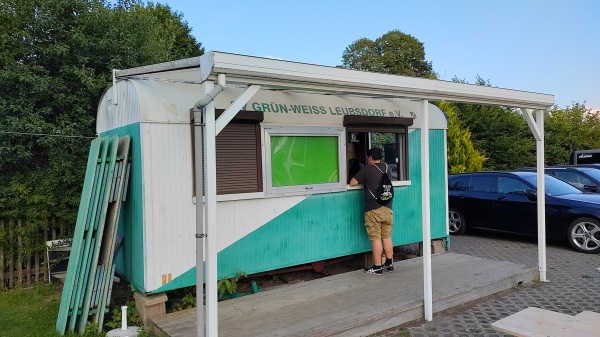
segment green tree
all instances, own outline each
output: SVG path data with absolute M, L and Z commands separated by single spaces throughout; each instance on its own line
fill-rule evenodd
M 447 140 L 448 158 L 448 170 L 450 174 L 466 172 L 480 171 L 486 158 L 475 149 L 471 141 L 471 134 L 468 128 L 463 128 L 461 125 L 457 115 L 455 106 L 451 103 L 443 101 L 435 104 L 448 116 Z
M 461 123 L 470 130 L 472 143 L 487 158 L 482 169 L 486 170 L 506 170 L 535 165 L 535 141 L 527 124 L 518 111 L 507 107 L 475 104 L 456 103 L 456 112 Z M 477 85 L 491 86 L 489 82 L 478 76 L 476 81 Z M 465 81 L 454 78 L 453 81 L 465 83 Z
M 374 41 L 364 38 L 358 40 L 346 48 L 342 57 L 343 62 L 342 67 L 359 70 L 427 78 L 435 77 L 431 64 L 425 60 L 425 53 L 423 44 L 413 37 L 396 30 L 392 30 Z M 476 150 L 471 142 L 469 130 L 462 129 L 458 120 L 454 105 L 441 101 L 438 106 L 449 115 L 448 138 L 448 149 L 449 169 L 450 173 L 481 170 L 485 157 Z M 374 143 L 385 143 L 384 139 L 375 139 Z
M 471 132 L 473 144 L 478 149 L 483 152 L 487 159 L 484 166 L 485 170 L 506 170 L 535 165 L 535 141 L 527 124 L 518 112 L 505 107 L 470 104 L 457 104 L 459 118 Z
M 427 78 L 434 76 L 431 63 L 425 60 L 425 52 L 423 44 L 413 37 L 398 30 L 392 30 L 373 41 L 366 38 L 362 38 L 354 42 L 345 49 L 342 56 L 342 68 L 409 76 Z
M 545 157 L 547 165 L 566 164 L 569 162 L 570 153 L 575 150 L 596 149 L 600 148 L 600 116 L 590 113 L 584 104 L 575 104 L 564 109 L 552 108 L 545 115 Z
M 112 68 L 120 69 L 174 60 L 201 55 L 204 51 L 191 34 L 191 30 L 180 13 L 171 11 L 170 6 L 150 3 L 145 4 L 141 1 L 131 0 L 125 1 L 121 0 L 115 7 L 105 7 L 109 12 L 110 20 L 103 20 L 94 25 L 101 28 L 105 33 L 102 41 L 107 44 L 102 47 L 110 51 L 101 62 L 107 69 L 109 75 Z
M 102 93 L 111 82 L 113 68 L 121 69 L 201 55 L 203 51 L 179 13 L 173 12 L 168 6 L 157 4 L 145 4 L 140 1 L 121 1 L 114 5 L 105 0 L 0 0 L 0 218 L 26 218 L 30 224 L 55 216 L 71 221 L 75 220 L 90 141 L 95 135 L 95 120 L 97 105 Z M 33 225 L 23 231 L 35 231 L 40 229 Z
M 485 154 L 487 159 L 483 168 L 487 170 L 505 170 L 536 165 L 536 154 L 535 141 L 529 128 L 521 115 L 521 111 L 499 106 L 486 106 L 471 104 L 457 104 L 457 114 L 462 123 L 471 131 L 473 144 Z M 590 113 L 584 104 L 573 103 L 573 106 L 562 109 L 554 107 L 545 112 L 544 121 L 545 161 L 546 165 L 568 164 L 571 151 L 586 149 L 595 149 L 600 148 L 600 138 L 596 136 L 600 133 L 600 116 Z M 476 83 L 480 85 L 490 85 L 478 76 Z M 451 155 L 449 149 L 449 161 Z M 461 82 L 465 80 L 454 80 Z

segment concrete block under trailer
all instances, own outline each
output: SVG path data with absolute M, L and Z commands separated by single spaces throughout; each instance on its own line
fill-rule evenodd
M 392 135 L 394 141 L 387 141 L 388 162 L 396 170 L 393 241 L 398 245 L 422 241 L 420 146 L 420 102 L 400 99 L 375 99 L 260 90 L 217 138 L 217 212 L 218 278 L 229 277 L 241 271 L 251 274 L 370 251 L 370 245 L 363 228 L 362 189 L 348 187 L 354 165 L 365 160 L 366 148 L 382 140 L 372 139 L 374 134 Z M 130 281 L 137 290 L 147 293 L 156 293 L 195 285 L 195 195 L 193 177 L 193 135 L 190 119 L 190 108 L 198 98 L 199 84 L 159 81 L 133 78 L 119 81 L 105 92 L 99 105 L 97 130 L 100 135 L 117 134 L 131 136 L 132 160 L 129 197 L 123 206 L 119 230 L 124 236 L 123 249 L 117 259 L 117 272 Z M 431 226 L 431 239 L 446 237 L 446 118 L 438 108 L 429 104 Z M 224 109 L 241 93 L 240 89 L 226 88 L 215 100 L 216 109 Z

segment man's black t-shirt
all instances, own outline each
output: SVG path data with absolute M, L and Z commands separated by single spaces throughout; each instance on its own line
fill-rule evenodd
M 375 195 L 379 186 L 380 180 L 382 175 L 381 171 L 386 172 L 386 165 L 382 163 L 377 164 L 369 165 L 364 165 L 360 170 L 354 177 L 358 182 L 359 184 L 363 184 L 364 189 L 365 205 L 365 212 L 373 210 L 383 206 L 374 198 L 374 197 L 369 191 L 369 190 Z M 391 201 L 382 207 L 392 208 L 392 203 Z M 381 170 L 380 172 L 374 165 L 377 165 Z

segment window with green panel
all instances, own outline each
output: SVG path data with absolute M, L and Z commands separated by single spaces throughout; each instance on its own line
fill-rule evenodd
M 339 172 L 338 136 L 272 136 L 270 140 L 271 150 L 271 161 L 272 187 L 330 183 L 336 183 L 340 181 Z
M 341 164 L 345 161 L 345 136 L 343 128 L 318 126 L 271 126 L 265 126 L 266 166 L 265 171 L 267 185 L 266 189 L 267 195 L 291 195 L 321 193 L 344 190 L 346 177 Z

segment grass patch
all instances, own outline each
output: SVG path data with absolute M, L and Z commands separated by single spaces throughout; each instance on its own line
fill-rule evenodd
M 396 335 L 400 337 L 409 337 L 411 336 L 410 331 L 406 328 L 402 328 L 396 332 Z
M 19 287 L 9 290 L 0 290 L 0 337 L 11 337 L 16 336 L 30 337 L 60 336 L 55 331 L 55 325 L 60 304 L 61 292 L 62 290 L 61 285 L 51 284 L 40 284 L 33 287 L 25 288 Z
M 41 283 L 30 287 L 19 287 L 8 290 L 0 290 L 0 337 L 62 337 L 56 331 L 56 324 L 62 293 L 62 284 L 53 284 Z M 98 337 L 105 336 L 106 332 L 97 333 L 98 324 L 87 323 L 85 332 L 81 335 L 71 332 L 67 332 L 64 337 Z M 120 305 L 114 305 L 113 314 L 118 308 L 118 316 L 112 315 L 112 320 L 106 320 L 111 318 L 110 311 L 105 317 L 105 324 L 116 324 L 120 327 L 121 312 Z M 142 325 L 135 307 L 132 303 L 127 303 L 130 307 L 128 314 L 130 320 L 137 326 Z M 152 335 L 141 329 L 138 337 L 151 337 Z M 110 327 L 103 326 L 110 331 Z M 128 322 L 130 327 L 132 322 Z

